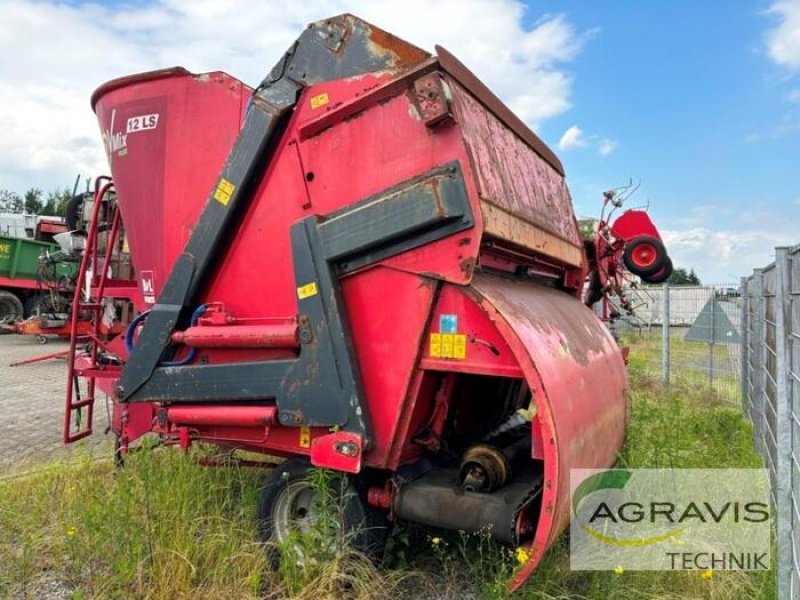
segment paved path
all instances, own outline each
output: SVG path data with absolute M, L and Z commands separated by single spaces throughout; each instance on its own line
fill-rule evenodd
M 39 345 L 33 336 L 0 335 L 0 477 L 17 471 L 32 468 L 57 456 L 63 456 L 68 450 L 62 443 L 62 427 L 66 374 L 66 361 L 58 359 L 16 367 L 8 367 L 11 362 L 43 354 L 67 349 L 69 345 L 65 341 L 51 339 L 47 345 Z M 93 453 L 105 452 L 109 442 L 103 432 L 107 424 L 105 405 L 101 402 L 95 407 L 95 435 L 78 444 Z

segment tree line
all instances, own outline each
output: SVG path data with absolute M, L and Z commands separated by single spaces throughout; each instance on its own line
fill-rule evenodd
M 6 189 L 0 189 L 0 212 L 64 217 L 67 205 L 72 197 L 72 192 L 68 188 L 58 189 L 50 192 L 45 196 L 44 192 L 39 188 L 32 187 L 22 195 Z

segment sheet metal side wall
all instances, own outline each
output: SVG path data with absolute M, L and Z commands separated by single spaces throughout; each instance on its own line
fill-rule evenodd
M 545 485 L 542 514 L 533 547 L 532 560 L 524 566 L 515 579 L 518 584 L 530 574 L 543 554 L 569 522 L 569 478 L 571 468 L 606 468 L 614 463 L 623 444 L 627 413 L 627 372 L 618 346 L 604 325 L 580 302 L 564 293 L 531 284 L 477 273 L 470 288 L 511 346 L 535 395 L 545 448 Z
M 447 78 L 452 90 L 456 114 L 474 169 L 481 198 L 579 247 L 581 243 L 569 192 L 563 177 L 530 147 L 471 95 L 468 91 L 452 78 Z

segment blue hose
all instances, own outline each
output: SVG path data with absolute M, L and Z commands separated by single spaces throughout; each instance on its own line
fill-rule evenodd
M 196 356 L 197 352 L 197 348 L 191 348 L 189 352 L 183 359 L 172 361 L 162 361 L 159 366 L 181 366 L 192 362 Z M 202 315 L 206 312 L 207 308 L 205 305 L 199 305 L 192 314 L 190 321 L 190 326 L 195 326 Z
M 124 338 L 124 343 L 128 356 L 132 353 L 134 346 L 134 342 L 133 338 L 137 327 L 150 313 L 150 309 L 137 315 L 129 325 L 126 330 Z
M 134 348 L 134 342 L 133 338 L 137 327 L 152 312 L 148 310 L 137 315 L 129 325 L 126 330 L 124 338 L 124 342 L 127 353 L 130 355 Z M 193 361 L 196 356 L 197 348 L 192 348 L 188 354 L 182 359 L 175 361 L 164 361 L 159 364 L 162 366 L 179 366 L 187 364 Z M 207 309 L 206 305 L 199 305 L 192 314 L 190 321 L 190 326 L 195 326 L 201 316 L 205 313 Z

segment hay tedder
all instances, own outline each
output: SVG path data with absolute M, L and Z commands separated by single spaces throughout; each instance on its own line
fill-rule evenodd
M 286 458 L 266 476 L 259 506 L 263 534 L 279 541 L 314 515 L 314 492 L 304 477 L 312 466 L 337 471 L 353 485 L 344 528 L 368 523 L 375 534 L 355 540 L 375 545 L 387 520 L 403 519 L 436 527 L 474 531 L 488 527 L 495 538 L 526 547 L 531 557 L 514 578 L 514 587 L 522 583 L 569 521 L 569 477 L 571 467 L 606 467 L 614 463 L 625 433 L 627 377 L 622 353 L 603 323 L 583 303 L 589 272 L 604 268 L 638 232 L 626 232 L 621 245 L 586 256 L 559 159 L 474 75 L 442 47 L 433 56 L 349 14 L 310 24 L 255 90 L 222 72 L 195 75 L 176 67 L 104 83 L 92 97 L 109 160 L 118 208 L 139 287 L 138 312 L 123 337 L 72 352 L 65 440 L 91 433 L 90 417 L 77 432 L 71 417 L 92 407 L 99 390 L 113 397 L 112 426 L 122 455 L 145 433 L 187 449 L 195 441 Z M 90 306 L 106 293 L 95 286 Z

